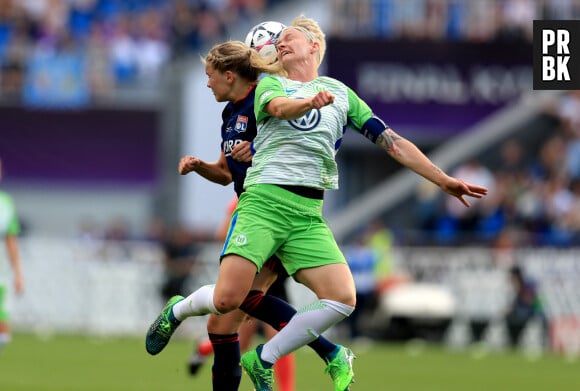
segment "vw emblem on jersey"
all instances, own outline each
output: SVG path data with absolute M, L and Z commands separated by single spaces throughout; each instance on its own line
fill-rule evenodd
M 321 115 L 319 109 L 313 109 L 301 117 L 293 120 L 288 121 L 291 126 L 298 130 L 303 131 L 307 131 L 311 130 L 318 125 L 321 119 Z
M 247 242 L 247 237 L 243 234 L 238 234 L 234 239 L 234 243 L 238 246 L 242 246 L 246 244 Z
M 235 131 L 239 133 L 245 132 L 247 128 L 248 124 L 248 117 L 240 115 L 238 115 L 237 118 L 235 126 Z

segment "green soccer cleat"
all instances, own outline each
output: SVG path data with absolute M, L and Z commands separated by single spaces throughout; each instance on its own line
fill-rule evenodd
M 148 330 L 146 337 L 146 343 L 145 343 L 147 352 L 152 355 L 156 355 L 162 351 L 168 343 L 172 335 L 180 324 L 181 322 L 173 317 L 172 312 L 173 305 L 185 298 L 182 296 L 177 295 L 172 297 L 171 297 L 156 320 L 152 323 Z
M 339 345 L 340 349 L 336 356 L 328 363 L 325 373 L 329 373 L 333 381 L 335 391 L 348 391 L 350 384 L 354 382 L 353 361 L 356 357 L 350 349 Z
M 273 387 L 274 381 L 272 368 L 264 368 L 260 355 L 263 345 L 259 345 L 255 350 L 252 350 L 242 355 L 241 360 L 241 364 L 245 371 L 248 375 L 254 386 L 254 391 L 273 391 Z

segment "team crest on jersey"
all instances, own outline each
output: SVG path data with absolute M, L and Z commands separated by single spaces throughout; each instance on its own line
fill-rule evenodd
M 233 239 L 235 244 L 238 246 L 243 246 L 247 244 L 247 237 L 243 234 L 239 234 Z
M 240 115 L 238 115 L 236 121 L 235 127 L 235 131 L 239 133 L 245 132 L 247 130 L 248 122 L 248 117 Z
M 316 109 L 312 109 L 303 116 L 299 118 L 292 120 L 288 121 L 291 126 L 298 130 L 303 131 L 307 131 L 311 130 L 318 125 L 321 119 L 321 115 L 320 110 Z

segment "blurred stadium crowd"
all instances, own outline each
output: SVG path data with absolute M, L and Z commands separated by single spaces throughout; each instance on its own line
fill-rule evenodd
M 334 0 L 332 35 L 354 37 L 378 37 L 388 39 L 431 40 L 445 40 L 479 42 L 486 42 L 496 40 L 532 40 L 532 20 L 545 19 L 578 19 L 580 15 L 580 1 L 576 0 L 362 0 L 358 1 L 342 0 Z
M 466 208 L 447 197 L 443 199 L 437 190 L 429 182 L 418 188 L 416 210 L 417 227 L 420 231 L 416 244 L 450 244 L 489 243 L 499 248 L 509 248 L 543 246 L 567 247 L 580 245 L 580 91 L 569 91 L 552 107 L 547 107 L 545 113 L 556 121 L 554 128 L 544 142 L 539 145 L 535 151 L 525 150 L 517 139 L 507 139 L 497 151 L 498 159 L 493 167 L 486 166 L 475 158 L 456 167 L 452 175 L 489 187 L 490 191 L 488 198 L 472 201 L 472 208 Z
M 68 83 L 73 84 L 80 94 L 95 96 L 105 94 L 116 88 L 134 84 L 145 86 L 155 84 L 164 66 L 176 58 L 197 53 L 198 49 L 230 36 L 237 27 L 257 18 L 282 0 L 0 0 L 0 98 L 19 98 L 24 88 L 26 97 L 32 96 L 39 83 L 49 83 L 40 76 L 42 68 L 68 69 Z M 572 19 L 580 17 L 580 1 L 576 0 L 352 0 L 333 0 L 330 36 L 377 37 L 388 39 L 459 40 L 482 42 L 498 39 L 531 40 L 532 19 Z
M 137 83 L 142 85 L 155 84 L 163 67 L 174 58 L 189 54 L 196 54 L 201 47 L 219 40 L 244 21 L 263 13 L 266 8 L 275 4 L 277 0 L 0 0 L 0 36 L 1 92 L 2 96 L 19 96 L 23 88 L 34 88 L 33 76 L 38 75 L 38 67 L 53 68 L 57 66 L 70 69 L 69 82 L 84 84 L 75 88 L 89 89 L 91 94 L 97 95 L 109 92 L 112 88 Z M 78 68 L 82 71 L 81 75 L 74 75 Z

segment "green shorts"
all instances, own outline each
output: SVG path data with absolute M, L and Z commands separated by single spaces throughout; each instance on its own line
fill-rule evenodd
M 289 275 L 294 275 L 298 270 L 331 264 L 346 263 L 345 258 L 338 246 L 331 231 L 322 215 L 322 200 L 312 199 L 300 196 L 275 185 L 258 184 L 250 187 L 241 195 L 236 209 L 233 214 L 221 257 L 230 254 L 237 254 L 255 263 L 259 271 L 267 260 L 274 254 L 280 258 Z
M 9 320 L 9 315 L 6 308 L 6 288 L 4 285 L 0 285 L 0 321 L 4 322 Z

